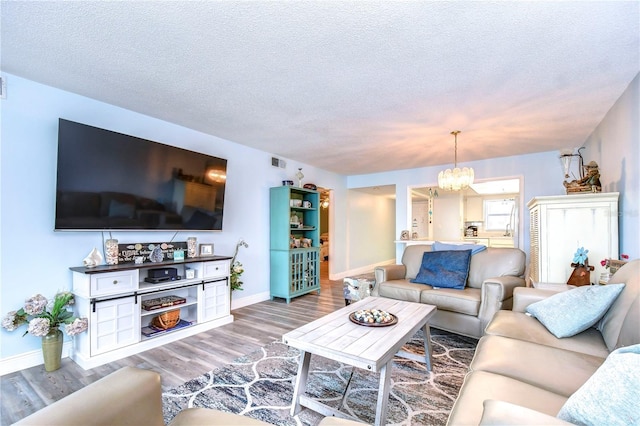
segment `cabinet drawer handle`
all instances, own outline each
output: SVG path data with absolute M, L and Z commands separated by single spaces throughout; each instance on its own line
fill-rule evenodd
M 116 281 L 115 279 L 113 282 L 114 285 L 117 285 L 118 283 L 117 279 Z

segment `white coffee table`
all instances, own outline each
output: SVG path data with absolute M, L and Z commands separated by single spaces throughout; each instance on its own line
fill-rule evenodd
M 436 306 L 377 297 L 368 297 L 287 333 L 283 337 L 284 343 L 301 351 L 299 368 L 293 396 L 291 415 L 296 415 L 303 405 L 324 415 L 353 419 L 350 415 L 328 406 L 304 395 L 308 377 L 311 354 L 313 354 L 366 370 L 379 373 L 379 389 L 376 410 L 375 425 L 385 425 L 386 419 L 392 358 L 397 355 L 426 363 L 427 369 L 431 370 L 431 348 L 429 320 L 436 311 Z M 380 309 L 393 314 L 399 319 L 395 325 L 381 327 L 373 327 L 356 324 L 349 319 L 349 314 L 359 309 Z M 424 331 L 425 339 L 424 343 L 425 358 L 399 350 L 421 327 Z

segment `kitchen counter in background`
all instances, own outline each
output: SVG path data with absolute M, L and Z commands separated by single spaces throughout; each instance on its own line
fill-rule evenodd
M 489 247 L 515 247 L 513 237 L 465 237 L 464 239 L 458 240 L 446 240 L 438 241 L 448 244 L 459 244 L 472 243 L 485 245 Z M 424 239 L 414 239 L 412 240 L 396 240 L 395 243 L 399 244 L 414 245 L 419 244 L 432 245 L 436 240 Z
M 474 242 L 477 244 L 481 244 L 486 245 L 489 247 L 514 247 L 514 237 L 464 237 L 465 242 Z

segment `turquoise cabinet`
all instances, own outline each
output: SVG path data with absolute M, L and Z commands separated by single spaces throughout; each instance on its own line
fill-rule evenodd
M 281 186 L 270 189 L 270 286 L 271 298 L 285 298 L 288 304 L 292 298 L 314 291 L 320 292 L 319 265 L 319 254 L 320 248 L 319 233 L 319 192 L 312 190 L 289 186 Z

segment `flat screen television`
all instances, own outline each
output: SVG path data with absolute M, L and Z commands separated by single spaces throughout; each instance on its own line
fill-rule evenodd
M 56 202 L 55 215 L 55 231 L 90 230 L 169 230 L 222 231 L 227 160 L 213 156 L 78 123 L 60 118 L 58 133 Z

